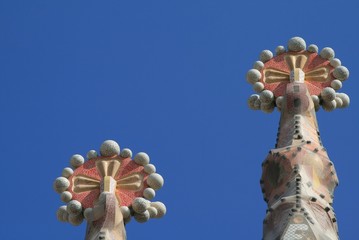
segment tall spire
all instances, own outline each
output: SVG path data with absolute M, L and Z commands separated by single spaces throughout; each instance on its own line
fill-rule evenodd
M 61 200 L 67 204 L 61 206 L 57 212 L 57 217 L 59 221 L 68 222 L 76 226 L 82 223 L 85 218 L 87 221 L 87 227 L 85 240 L 125 240 L 126 236 L 125 225 L 130 221 L 132 215 L 138 222 L 143 223 L 147 221 L 151 218 L 159 218 L 166 214 L 166 208 L 164 204 L 160 202 L 150 202 L 155 196 L 155 190 L 159 190 L 163 185 L 164 181 L 161 175 L 158 174 L 154 165 L 150 164 L 150 158 L 146 153 L 140 152 L 131 159 L 132 155 L 132 150 L 124 148 L 121 152 L 119 146 L 114 140 L 107 140 L 100 147 L 100 155 L 94 150 L 90 150 L 87 155 L 88 161 L 85 162 L 84 158 L 78 154 L 73 155 L 70 160 L 71 167 L 64 168 L 61 177 L 57 178 L 54 183 L 54 187 L 55 191 L 61 194 Z
M 270 50 L 264 50 L 260 55 L 260 61 L 255 62 L 254 68 L 248 71 L 247 80 L 258 94 L 252 94 L 248 100 L 249 107 L 254 110 L 261 110 L 269 114 L 276 107 L 281 113 L 275 148 L 271 150 L 262 164 L 262 176 L 260 182 L 264 198 L 268 206 L 267 213 L 264 220 L 263 239 L 268 240 L 278 239 L 289 240 L 293 239 L 332 240 L 338 239 L 338 233 L 337 222 L 333 207 L 334 190 L 338 183 L 338 179 L 334 168 L 321 141 L 316 115 L 321 106 L 325 111 L 331 111 L 337 108 L 343 108 L 349 106 L 349 97 L 343 93 L 336 93 L 342 86 L 342 82 L 349 78 L 349 72 L 336 57 L 332 48 L 324 48 L 318 55 L 318 47 L 314 45 L 306 46 L 305 41 L 299 37 L 289 39 L 287 49 L 283 46 L 277 46 L 275 58 Z

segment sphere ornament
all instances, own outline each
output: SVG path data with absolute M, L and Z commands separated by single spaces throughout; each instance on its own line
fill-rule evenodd
M 262 61 L 264 63 L 268 61 L 273 58 L 273 53 L 269 50 L 263 50 L 260 55 L 260 61 Z
M 67 216 L 68 215 L 67 212 L 67 207 L 68 206 L 64 205 L 62 206 L 58 209 L 56 213 L 57 217 L 58 220 L 62 222 L 66 222 L 68 221 Z
M 53 187 L 54 185 L 54 189 L 57 193 L 61 193 L 63 192 L 69 187 L 70 183 L 67 178 L 63 177 L 58 177 L 55 181 Z
M 102 156 L 108 157 L 118 155 L 120 154 L 120 147 L 115 141 L 111 140 L 107 140 L 103 142 L 100 148 L 100 152 Z
M 247 74 L 246 79 L 247 77 L 247 82 L 253 84 L 259 81 L 261 78 L 262 77 L 260 71 L 256 69 L 252 69 L 248 71 Z
M 84 163 L 84 159 L 81 155 L 77 154 L 76 154 L 72 156 L 70 160 L 70 163 L 73 168 L 75 168 L 79 167 Z
M 141 153 L 136 154 L 134 158 L 134 161 L 138 164 L 144 166 L 148 164 L 149 164 L 150 160 L 149 156 L 145 153 L 143 152 L 139 152 Z
M 150 214 L 147 210 L 141 213 L 135 213 L 134 216 L 135 220 L 140 223 L 142 223 L 147 222 L 150 218 Z
M 152 202 L 151 205 L 151 207 L 153 207 L 157 210 L 157 214 L 155 218 L 160 218 L 164 216 L 166 214 L 167 210 L 165 205 L 161 202 Z
M 72 198 L 72 194 L 70 192 L 66 191 L 65 191 L 61 193 L 61 197 L 60 195 L 62 201 L 66 203 L 68 203 Z
M 286 52 L 286 50 L 284 46 L 279 46 L 275 49 L 276 55 L 278 55 L 282 54 Z
M 156 207 L 151 206 L 151 201 L 156 195 L 155 191 L 161 188 L 164 183 L 163 177 L 157 173 L 155 165 L 149 164 L 150 158 L 148 154 L 144 152 L 137 153 L 132 160 L 132 151 L 126 147 L 121 151 L 118 143 L 113 140 L 105 140 L 100 147 L 99 155 L 95 150 L 90 150 L 87 154 L 87 162 L 81 155 L 77 154 L 73 155 L 70 160 L 71 167 L 64 168 L 62 172 L 62 176 L 55 179 L 53 186 L 55 191 L 60 194 L 60 199 L 67 204 L 59 208 L 56 214 L 59 221 L 68 222 L 75 226 L 80 225 L 84 219 L 90 222 L 94 221 L 94 218 L 99 215 L 96 210 L 101 202 L 107 201 L 106 199 L 111 196 L 114 200 L 115 198 L 125 223 L 129 222 L 132 216 L 139 222 L 145 222 L 152 218 L 159 218 L 158 214 L 163 215 L 164 204 L 159 211 Z
M 73 174 L 73 169 L 71 168 L 67 167 L 63 169 L 62 174 L 63 177 L 68 178 Z
M 308 46 L 307 51 L 310 52 L 314 53 L 318 53 L 319 48 L 318 47 L 317 45 L 313 44 L 312 44 Z
M 253 90 L 258 93 L 262 92 L 264 89 L 264 84 L 260 82 L 255 82 L 257 83 L 253 84 Z
M 142 213 L 146 211 L 149 206 L 150 208 L 150 202 L 147 200 L 141 197 L 140 197 L 133 199 L 132 206 L 133 210 L 137 213 Z
M 306 42 L 300 37 L 295 37 L 291 38 L 288 42 L 288 50 L 291 51 L 297 52 L 304 51 L 306 48 Z
M 246 78 L 248 83 L 252 84 L 253 90 L 258 93 L 259 99 L 253 95 L 248 99 L 248 107 L 254 110 L 261 110 L 266 113 L 271 113 L 276 106 L 280 111 L 282 100 L 277 101 L 277 98 L 285 96 L 287 85 L 292 82 L 305 83 L 307 89 L 313 100 L 317 99 L 312 97 L 316 95 L 319 101 L 314 102 L 315 110 L 318 111 L 322 106 L 325 111 L 331 111 L 335 109 L 347 107 L 350 101 L 348 97 L 339 94 L 341 97 L 335 101 L 337 90 L 341 89 L 344 81 L 349 78 L 349 71 L 341 62 L 338 58 L 335 58 L 335 53 L 332 48 L 326 47 L 320 50 L 317 45 L 311 44 L 308 47 L 304 39 L 300 37 L 292 37 L 287 44 L 287 49 L 281 45 L 275 49 L 276 55 L 275 57 L 270 50 L 265 50 L 260 53 L 259 61 L 255 62 L 252 69 L 248 70 Z

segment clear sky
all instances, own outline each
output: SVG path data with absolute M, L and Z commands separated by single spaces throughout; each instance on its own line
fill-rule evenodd
M 336 167 L 340 182 L 335 194 L 335 206 L 341 239 L 352 240 L 357 234 L 359 186 L 358 138 L 359 134 L 358 80 L 359 4 L 356 0 L 294 1 L 183 0 L 179 1 L 161 0 L 128 1 L 116 0 L 61 0 L 1 0 L 0 5 L 0 100 L 1 198 L 0 239 L 84 239 L 85 223 L 78 227 L 58 222 L 55 212 L 62 203 L 52 188 L 53 181 L 69 163 L 70 157 L 76 153 L 84 155 L 91 149 L 97 149 L 105 139 L 117 140 L 122 148 L 128 147 L 135 153 L 145 150 L 165 180 L 165 187 L 157 192 L 156 200 L 165 202 L 168 210 L 166 217 L 142 224 L 132 221 L 126 228 L 129 239 L 228 239 L 261 239 L 262 225 L 266 207 L 261 195 L 259 183 L 262 162 L 275 143 L 279 112 L 268 114 L 247 109 L 247 97 L 254 92 L 244 77 L 263 49 L 274 50 L 279 45 L 286 45 L 289 38 L 299 36 L 321 48 L 329 46 L 351 73 L 342 90 L 352 98 L 349 108 L 328 113 L 321 110 L 317 115 L 324 145 Z

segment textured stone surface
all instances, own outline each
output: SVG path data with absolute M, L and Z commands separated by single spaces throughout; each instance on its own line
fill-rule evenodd
M 264 63 L 268 61 L 273 58 L 273 53 L 269 50 L 263 50 L 260 55 L 260 61 L 262 61 Z
M 339 66 L 335 68 L 333 72 L 334 77 L 338 79 L 343 81 L 347 79 L 349 76 L 349 71 L 346 67 L 342 66 Z
M 278 55 L 282 54 L 286 52 L 286 50 L 284 46 L 278 46 L 275 51 L 276 53 L 276 55 Z
M 258 70 L 261 71 L 264 67 L 264 63 L 260 61 L 256 61 L 253 66 L 253 68 Z
M 148 164 L 149 164 L 150 160 L 150 157 L 148 156 L 149 155 L 143 152 L 139 152 L 141 153 L 136 154 L 134 158 L 134 161 L 138 164 L 144 166 Z
M 84 208 L 93 207 L 94 203 L 101 191 L 100 186 L 101 178 L 100 167 L 110 167 L 111 169 L 115 162 L 118 162 L 120 166 L 114 174 L 114 178 L 117 182 L 124 181 L 127 183 L 126 177 L 132 177 L 134 184 L 138 181 L 146 181 L 148 174 L 144 172 L 144 168 L 128 158 L 123 159 L 118 156 L 116 157 L 104 158 L 100 157 L 86 161 L 83 165 L 75 170 L 73 175 L 70 178 L 70 185 L 69 190 L 72 194 L 74 199 L 79 201 L 83 204 Z M 145 184 L 140 184 L 138 189 L 137 187 L 135 192 L 131 186 L 132 185 L 127 185 L 128 188 L 124 187 L 121 191 L 117 189 L 115 193 L 120 200 L 121 198 L 121 205 L 125 206 L 129 206 L 135 197 L 141 197 L 146 186 Z M 81 190 L 75 182 L 81 184 L 82 182 L 91 183 L 92 188 Z M 99 164 L 103 160 L 107 164 L 105 165 Z M 86 178 L 82 176 L 88 176 Z
M 326 87 L 330 86 L 331 81 L 334 79 L 331 74 L 328 73 L 334 69 L 327 60 L 320 57 L 315 53 L 304 52 L 299 55 L 293 55 L 293 53 L 288 52 L 275 57 L 267 62 L 266 63 L 263 71 L 265 76 L 268 76 L 260 80 L 260 81 L 264 83 L 265 89 L 272 91 L 276 97 L 283 95 L 285 91 L 285 87 L 290 81 L 290 74 L 293 69 L 293 65 L 297 62 L 302 61 L 303 68 L 301 69 L 305 75 L 305 82 L 309 91 L 313 95 L 319 95 L 322 89 Z M 321 80 L 317 82 L 318 76 L 321 76 Z M 323 74 L 323 71 L 326 71 L 328 74 Z
M 324 47 L 320 53 L 320 56 L 323 58 L 330 60 L 330 59 L 334 58 L 335 54 L 334 50 L 333 49 L 329 47 L 325 47 L 325 49 Z
M 306 48 L 306 43 L 303 38 L 299 37 L 295 37 L 291 38 L 288 42 L 288 50 L 291 51 L 297 52 L 302 51 L 304 51 Z
M 149 175 L 147 179 L 147 184 L 152 188 L 156 190 L 160 189 L 160 187 L 161 189 L 164 183 L 164 180 L 161 175 L 160 175 L 157 173 L 153 173 Z
M 310 52 L 315 53 L 317 53 L 319 49 L 318 50 L 318 46 L 314 44 L 310 44 L 312 45 L 309 45 L 307 50 Z
M 103 142 L 100 148 L 100 152 L 102 156 L 108 157 L 115 156 L 120 154 L 120 148 L 117 142 L 116 142 L 112 140 L 107 140 Z
M 280 126 L 276 146 L 269 154 L 262 164 L 263 172 L 260 182 L 264 198 L 268 205 L 268 212 L 264 221 L 263 240 L 282 239 L 300 239 L 306 237 L 315 240 L 325 239 L 332 240 L 338 239 L 335 215 L 331 206 L 333 201 L 332 196 L 338 180 L 334 167 L 322 145 L 316 120 L 314 103 L 304 83 L 293 83 L 287 85 L 282 104 Z
M 137 213 L 142 213 L 146 211 L 149 206 L 150 208 L 150 202 L 147 200 L 141 197 L 140 197 L 133 199 L 132 206 L 133 210 Z
M 57 193 L 61 193 L 65 191 L 70 185 L 70 183 L 68 179 L 64 177 L 58 177 L 55 181 L 53 185 L 54 189 Z
M 160 218 L 164 216 L 166 214 L 167 210 L 165 205 L 161 202 L 153 202 L 151 203 L 151 207 L 152 207 L 156 208 L 157 212 L 156 218 Z
M 70 163 L 73 168 L 75 168 L 79 167 L 84 163 L 84 159 L 81 155 L 77 154 L 76 154 L 72 156 L 70 160 Z
M 252 69 L 248 71 L 246 77 L 248 83 L 253 84 L 257 82 L 261 79 L 261 75 L 260 71 L 259 71 L 256 69 Z

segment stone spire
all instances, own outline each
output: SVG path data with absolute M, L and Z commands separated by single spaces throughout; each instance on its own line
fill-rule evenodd
M 94 150 L 90 150 L 87 154 L 88 161 L 85 162 L 84 158 L 78 154 L 72 156 L 70 160 L 71 167 L 64 168 L 61 177 L 57 178 L 54 183 L 54 190 L 61 195 L 61 199 L 66 205 L 61 206 L 57 212 L 57 217 L 60 222 L 68 222 L 76 226 L 81 224 L 85 218 L 87 221 L 86 240 L 125 240 L 126 236 L 125 225 L 134 217 L 136 221 L 143 223 L 147 221 L 151 218 L 159 218 L 165 215 L 166 211 L 165 205 L 160 202 L 150 202 L 155 196 L 155 191 L 160 189 L 164 183 L 162 176 L 157 173 L 154 165 L 150 164 L 150 158 L 146 153 L 140 152 L 131 159 L 132 155 L 132 150 L 124 148 L 121 152 L 119 146 L 114 140 L 107 140 L 100 146 L 100 155 Z
M 299 37 L 294 37 L 288 41 L 287 49 L 283 46 L 277 46 L 275 58 L 270 50 L 264 50 L 260 55 L 260 61 L 255 62 L 254 68 L 248 71 L 247 80 L 258 94 L 253 94 L 248 100 L 249 107 L 254 110 L 261 110 L 267 113 L 272 112 L 276 106 L 281 114 L 275 148 L 271 150 L 262 164 L 263 173 L 260 182 L 264 198 L 268 206 L 267 213 L 264 220 L 263 239 L 268 240 L 280 239 L 287 240 L 298 239 L 325 240 L 333 240 L 338 239 L 337 220 L 332 206 L 335 188 L 338 184 L 338 179 L 333 164 L 330 160 L 325 149 L 322 144 L 315 112 L 322 108 L 327 111 L 347 107 L 349 103 L 349 97 L 343 93 L 336 93 L 342 86 L 342 82 L 349 78 L 349 72 L 335 56 L 333 49 L 326 47 L 318 54 L 318 47 L 314 45 L 306 46 L 305 41 Z

